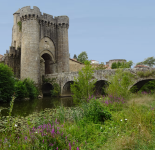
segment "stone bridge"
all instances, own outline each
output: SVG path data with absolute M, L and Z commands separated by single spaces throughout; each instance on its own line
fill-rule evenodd
M 60 85 L 61 89 L 61 96 L 71 96 L 70 85 L 71 84 L 74 82 L 74 78 L 77 78 L 78 76 L 78 72 L 63 72 L 65 73 L 48 74 L 45 75 L 45 78 L 48 79 L 57 78 L 57 80 L 56 82 Z M 133 83 L 134 83 L 130 88 L 135 85 L 137 86 L 138 90 L 146 83 L 152 80 L 155 80 L 155 68 L 149 68 L 151 69 L 145 68 L 132 68 L 134 69 L 129 68 L 127 69 L 123 69 L 123 71 L 128 71 L 134 75 L 134 79 Z M 99 93 L 97 94 L 101 94 L 102 87 L 106 84 L 110 82 L 109 77 L 115 74 L 116 69 L 110 69 L 108 70 L 95 70 L 94 73 L 94 79 L 97 79 L 97 81 L 95 85 L 95 90 Z M 143 77 L 143 78 L 138 75 L 137 72 L 145 72 L 149 71 L 153 74 L 148 77 Z M 46 83 L 46 85 L 43 85 L 44 87 L 47 86 L 46 90 L 47 88 L 49 91 L 50 87 L 52 90 L 52 85 L 49 84 L 51 83 Z M 44 94 L 44 91 L 43 92 Z

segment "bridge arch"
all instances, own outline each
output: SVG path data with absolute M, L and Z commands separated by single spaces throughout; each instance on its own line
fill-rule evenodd
M 74 81 L 68 81 L 63 85 L 61 91 L 62 89 L 61 96 L 71 96 L 72 95 L 70 87 L 72 86 L 70 85 L 74 83 Z
M 106 80 L 98 80 L 95 84 L 94 91 L 95 89 L 94 93 L 96 96 L 99 95 L 104 95 L 105 93 L 103 89 L 104 86 L 106 88 L 108 86 L 109 82 Z
M 137 90 L 136 88 L 134 92 L 136 92 L 140 90 L 143 86 L 144 85 L 150 81 L 155 80 L 154 78 L 151 78 L 147 79 L 141 79 L 135 82 L 129 89 L 129 90 L 135 86 L 136 86 Z
M 45 53 L 42 54 L 41 57 L 42 58 L 44 59 L 44 67 L 43 65 L 44 69 L 44 74 L 51 74 L 52 72 L 52 65 L 51 67 L 52 62 L 52 58 L 50 54 L 45 52 Z
M 46 83 L 42 85 L 42 91 L 43 95 L 51 95 L 51 90 L 55 89 L 54 88 L 52 85 L 53 84 L 47 83 Z

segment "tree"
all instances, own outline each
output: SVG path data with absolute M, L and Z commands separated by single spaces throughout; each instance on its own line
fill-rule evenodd
M 133 62 L 131 61 L 127 62 L 116 62 L 112 63 L 112 68 L 111 66 L 112 69 L 123 68 L 131 68 L 131 67 L 133 64 Z
M 143 61 L 136 64 L 137 65 L 146 65 L 150 67 L 153 67 L 155 64 L 155 58 L 153 57 L 149 57 L 147 58 Z
M 7 101 L 11 100 L 11 96 L 13 95 L 14 89 L 14 85 L 15 81 L 12 69 L 6 65 L 2 63 L 0 63 L 0 101 L 6 102 Z
M 74 82 L 75 83 L 71 84 L 71 92 L 73 93 L 72 98 L 73 96 L 73 100 L 80 102 L 82 99 L 87 100 L 89 96 L 93 94 L 94 93 L 94 89 L 95 85 L 94 85 L 96 82 L 96 80 L 91 81 L 93 78 L 93 73 L 94 73 L 91 63 L 90 65 L 90 60 L 89 62 L 88 60 L 84 62 L 85 66 L 85 68 L 84 66 L 80 72 L 79 70 L 78 77 L 76 78 L 74 78 Z
M 87 59 L 88 61 L 88 56 L 86 52 L 85 51 L 81 52 L 78 56 L 78 59 L 77 60 L 82 63 L 84 63 Z
M 73 57 L 75 59 L 77 59 L 77 57 L 75 53 Z
M 155 58 L 153 57 L 148 57 L 148 58 L 144 60 L 143 64 L 150 66 L 148 67 L 153 67 L 155 64 Z

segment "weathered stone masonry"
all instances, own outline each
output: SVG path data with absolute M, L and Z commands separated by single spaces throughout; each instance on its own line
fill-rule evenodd
M 41 79 L 42 75 L 49 74 L 65 72 L 69 72 L 69 57 L 68 38 L 69 18 L 66 16 L 62 16 L 54 17 L 50 15 L 44 13 L 42 15 L 39 8 L 35 6 L 31 9 L 29 5 L 20 9 L 14 13 L 14 23 L 12 33 L 12 43 L 9 52 L 5 54 L 4 62 L 14 69 L 13 70 L 16 76 L 22 78 L 20 79 L 28 78 L 28 77 L 34 80 L 36 84 L 41 84 Z M 22 26 L 22 31 L 19 31 L 19 22 Z

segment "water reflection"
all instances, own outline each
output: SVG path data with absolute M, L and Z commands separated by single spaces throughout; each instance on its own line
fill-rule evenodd
M 57 108 L 55 107 L 60 106 L 69 107 L 74 106 L 72 97 L 65 97 L 61 98 L 53 97 L 45 97 L 42 99 L 37 99 L 25 101 L 21 100 L 23 101 L 16 101 L 15 100 L 13 109 L 12 114 L 12 116 L 24 116 L 24 117 L 28 115 L 33 113 L 34 112 L 39 112 L 45 109 L 46 108 Z M 0 106 L 2 110 L 1 113 L 2 116 L 7 116 L 9 111 L 8 111 L 7 107 L 8 108 L 10 107 L 10 103 L 0 103 Z

